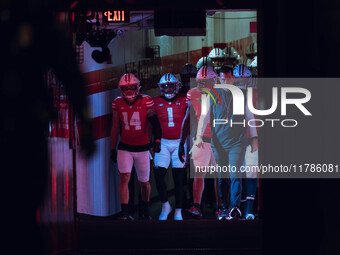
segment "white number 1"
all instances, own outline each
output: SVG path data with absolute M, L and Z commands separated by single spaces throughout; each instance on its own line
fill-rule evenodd
M 168 114 L 169 123 L 168 121 L 168 127 L 174 127 L 173 116 L 173 109 L 172 107 L 169 107 L 167 108 Z
M 135 130 L 141 130 L 141 124 L 139 112 L 134 112 L 131 117 L 130 122 L 128 120 L 128 116 L 127 112 L 122 112 L 123 118 L 125 129 L 126 130 L 130 130 L 130 126 L 135 126 Z

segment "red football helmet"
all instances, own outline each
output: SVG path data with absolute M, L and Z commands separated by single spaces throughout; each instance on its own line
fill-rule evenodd
M 203 66 L 198 72 L 196 76 L 196 80 L 198 88 L 199 87 L 206 87 L 213 86 L 217 83 L 217 79 L 218 77 L 213 68 L 209 66 Z
M 125 98 L 129 99 L 133 99 L 139 94 L 140 86 L 140 81 L 131 73 L 127 73 L 122 76 L 119 82 L 119 84 L 118 86 L 122 96 Z

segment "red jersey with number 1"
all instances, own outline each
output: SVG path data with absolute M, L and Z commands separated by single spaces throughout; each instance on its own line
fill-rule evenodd
M 186 109 L 188 105 L 186 97 L 181 95 L 179 95 L 171 101 L 168 101 L 162 97 L 158 96 L 153 98 L 155 105 L 155 109 L 162 128 L 162 138 L 169 139 L 180 139 L 181 129 L 182 123 L 186 113 Z
M 112 103 L 112 110 L 118 112 L 122 128 L 120 142 L 130 145 L 144 145 L 149 144 L 149 139 L 147 129 L 147 110 L 154 108 L 154 103 L 151 97 L 146 95 L 138 95 L 138 97 L 134 103 L 130 106 L 121 96 L 114 99 Z

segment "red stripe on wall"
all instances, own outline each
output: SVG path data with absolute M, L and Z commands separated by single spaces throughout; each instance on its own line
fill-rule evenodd
M 115 81 L 118 80 L 117 78 L 113 80 L 116 80 L 114 81 L 104 81 L 99 83 L 87 85 L 86 88 L 86 92 L 87 96 L 98 93 L 110 90 L 117 88 L 118 81 Z
M 227 43 L 214 43 L 214 48 L 219 48 L 223 49 L 227 47 Z
M 211 47 L 202 47 L 201 52 L 201 57 L 204 56 L 208 56 L 211 50 Z
M 89 72 L 82 74 L 86 82 L 87 95 L 90 95 L 98 93 L 117 88 L 120 77 L 124 74 L 124 65 L 120 65 L 122 66 L 117 66 Z M 161 57 L 162 74 L 169 73 L 178 74 L 183 66 L 188 62 L 188 52 L 180 53 Z M 200 49 L 190 51 L 189 55 L 190 59 L 190 63 L 196 66 L 197 61 L 203 56 L 207 56 L 210 52 L 212 48 L 210 47 L 203 47 Z M 242 42 L 234 40 L 236 41 L 224 43 L 215 43 L 213 47 L 223 49 L 226 47 L 234 47 L 238 52 L 241 48 L 243 51 L 238 53 L 244 56 L 243 52 L 246 46 L 240 43 Z M 138 61 L 132 64 L 138 63 Z M 248 38 L 245 39 L 249 40 Z
M 83 78 L 84 78 L 86 85 L 86 91 L 87 95 L 91 95 L 93 94 L 102 92 L 113 89 L 118 87 L 119 78 L 124 74 L 124 65 L 120 66 L 118 66 L 89 72 L 83 74 Z
M 172 55 L 167 56 L 163 56 L 161 59 L 162 65 L 162 72 L 165 73 L 179 73 L 181 69 L 187 62 L 187 53 L 181 53 Z
M 97 71 L 93 71 L 86 73 L 84 73 L 83 76 L 87 84 L 91 84 L 100 82 L 101 80 L 101 74 L 103 70 L 95 70 Z
M 201 49 L 197 49 L 197 50 L 190 51 L 190 63 L 194 65 L 195 67 L 196 65 L 196 64 L 201 57 L 202 56 L 201 53 L 202 53 Z
M 110 136 L 112 121 L 112 114 L 106 114 L 108 115 L 103 115 L 92 119 L 93 130 L 94 140 L 98 140 Z M 80 124 L 78 121 L 77 125 L 80 138 L 82 134 L 82 129 Z
M 257 22 L 250 22 L 250 33 L 257 33 Z

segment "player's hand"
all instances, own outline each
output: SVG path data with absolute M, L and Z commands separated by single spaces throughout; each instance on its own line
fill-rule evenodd
M 194 141 L 193 145 L 190 151 L 189 150 L 189 154 L 192 154 L 193 151 L 198 148 L 204 148 L 204 143 L 202 139 L 202 137 L 197 137 Z
M 153 147 L 153 153 L 159 153 L 161 150 L 161 142 L 159 141 L 155 141 Z
M 253 153 L 257 151 L 258 149 L 258 139 L 259 138 L 255 137 L 251 139 L 251 144 L 250 142 L 251 148 L 251 153 Z
M 110 157 L 113 162 L 116 163 L 117 161 L 117 150 L 115 149 L 111 149 L 111 153 Z
M 182 143 L 180 143 L 178 149 L 178 156 L 181 162 L 184 163 L 185 161 L 185 157 L 186 157 L 185 153 L 184 144 Z
M 204 144 L 203 140 L 201 136 L 197 136 L 196 140 L 194 142 L 193 147 L 196 146 L 199 148 L 202 148 L 200 147 L 204 148 Z

